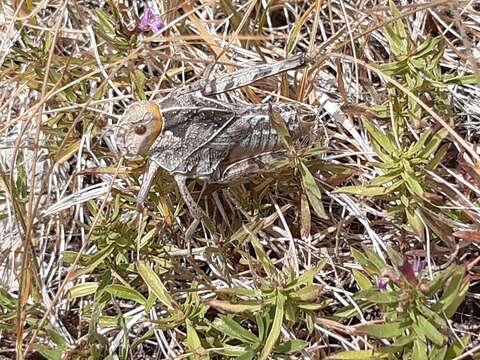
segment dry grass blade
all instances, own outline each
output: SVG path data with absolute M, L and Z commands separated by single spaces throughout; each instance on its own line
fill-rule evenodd
M 95 7 L 85 2 L 5 1 L 0 12 L 0 249 L 0 358 L 91 359 L 266 359 L 365 358 L 369 357 L 459 359 L 474 357 L 479 350 L 478 281 L 480 277 L 480 163 L 479 6 L 477 1 L 319 1 L 161 1 L 153 2 L 104 2 Z M 127 106 L 145 98 L 163 105 L 154 120 L 150 129 L 135 122 L 135 135 L 157 132 L 143 157 L 131 158 L 131 143 L 120 143 Z M 183 161 L 175 168 L 160 164 L 158 149 Z M 167 136 L 183 139 L 183 147 L 156 147 Z M 163 168 L 151 177 L 151 188 L 145 188 L 145 169 L 158 166 Z M 225 155 L 210 173 L 201 166 Z M 190 91 L 194 96 L 177 108 L 174 102 Z M 187 178 L 180 192 L 173 177 Z M 170 111 L 182 113 L 182 118 L 168 116 Z

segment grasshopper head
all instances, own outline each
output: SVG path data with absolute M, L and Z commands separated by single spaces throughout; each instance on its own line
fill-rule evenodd
M 120 153 L 127 158 L 130 158 L 146 154 L 160 134 L 163 126 L 163 118 L 159 107 L 156 103 L 147 101 L 140 101 L 129 106 L 117 124 L 112 129 L 115 145 Z

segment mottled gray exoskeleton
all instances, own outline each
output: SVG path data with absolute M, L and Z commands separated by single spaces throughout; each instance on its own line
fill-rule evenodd
M 241 70 L 209 80 L 204 79 L 173 91 L 167 97 L 153 101 L 143 101 L 132 104 L 113 128 L 115 144 L 121 154 L 127 157 L 149 154 L 149 164 L 138 197 L 138 205 L 141 206 L 146 199 L 156 172 L 160 167 L 174 176 L 182 196 L 194 220 L 185 237 L 190 237 L 204 214 L 187 190 L 186 179 L 195 178 L 211 182 L 227 182 L 256 172 L 275 157 L 283 146 L 269 116 L 271 110 L 282 117 L 293 139 L 297 139 L 308 136 L 315 121 L 316 113 L 306 107 L 294 103 L 278 102 L 271 104 L 251 104 L 229 103 L 218 100 L 214 95 L 239 88 L 264 78 L 305 65 L 305 57 L 301 55 L 271 64 L 261 65 Z

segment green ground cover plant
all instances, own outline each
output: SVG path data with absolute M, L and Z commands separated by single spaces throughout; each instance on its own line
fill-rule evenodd
M 260 1 L 225 1 L 81 2 L 4 1 L 0 13 L 0 225 L 0 358 L 47 359 L 472 359 L 480 354 L 479 331 L 480 157 L 478 147 L 480 124 L 479 7 L 476 1 Z M 137 198 L 146 168 L 146 156 L 127 160 L 117 153 L 106 131 L 134 101 L 160 98 L 185 84 L 265 63 L 271 63 L 302 53 L 309 59 L 304 67 L 274 76 L 216 96 L 223 101 L 250 104 L 284 101 L 318 110 L 318 125 L 303 144 L 293 141 L 281 114 L 270 108 L 269 116 L 286 152 L 260 173 L 224 184 L 188 180 L 188 189 L 206 216 L 189 241 L 184 237 L 193 220 L 170 173 L 159 171 L 143 208 L 137 209 Z

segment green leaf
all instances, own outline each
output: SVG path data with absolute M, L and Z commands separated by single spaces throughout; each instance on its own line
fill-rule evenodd
M 178 307 L 162 282 L 155 272 L 143 261 L 137 261 L 137 268 L 138 272 L 151 291 L 156 295 L 160 302 L 164 304 L 168 309 L 173 310 Z
M 306 302 L 316 301 L 319 297 L 323 289 L 323 285 L 317 284 L 313 284 L 302 288 L 298 290 L 294 290 L 289 292 L 288 297 L 292 300 Z
M 412 360 L 423 360 L 428 359 L 427 352 L 427 347 L 425 343 L 421 340 L 417 338 L 414 342 L 412 357 Z
M 250 331 L 244 328 L 236 321 L 230 316 L 225 316 L 223 315 L 213 321 L 212 326 L 217 330 L 233 339 L 235 339 L 254 345 L 258 345 L 260 341 L 259 338 Z
M 114 249 L 114 244 L 112 243 L 104 249 L 100 251 L 94 255 L 90 257 L 88 257 L 84 267 L 77 270 L 72 274 L 72 278 L 76 278 L 80 276 L 91 272 L 96 269 L 99 265 L 103 263 L 106 258 L 110 256 Z
M 292 289 L 303 285 L 307 286 L 312 284 L 313 282 L 314 276 L 317 275 L 320 270 L 324 267 L 326 263 L 326 259 L 322 259 L 324 260 L 319 261 L 315 266 L 306 271 L 300 276 L 297 278 L 293 280 L 284 287 L 284 289 L 288 291 Z
M 429 308 L 421 303 L 417 303 L 416 306 L 418 311 L 427 319 L 437 328 L 441 329 L 447 326 L 447 323 L 445 319 L 436 312 L 433 311 Z
M 369 360 L 384 359 L 388 358 L 388 355 L 379 353 L 373 350 L 362 350 L 358 351 L 348 351 L 342 352 L 332 355 L 327 358 L 329 360 Z
M 425 318 L 423 316 L 419 315 L 417 317 L 417 323 L 420 330 L 422 331 L 423 335 L 429 339 L 435 344 L 442 347 L 446 340 L 446 337 L 438 331 L 436 327 Z
M 300 33 L 311 12 L 316 8 L 316 3 L 314 2 L 306 11 L 295 23 L 291 30 L 287 40 L 286 51 L 287 55 L 291 53 L 295 47 L 298 41 Z
M 67 339 L 64 338 L 64 336 L 55 331 L 51 329 L 46 329 L 47 335 L 50 340 L 56 345 L 59 350 L 67 351 L 69 347 L 69 343 Z
M 417 212 L 412 210 L 408 208 L 405 209 L 405 213 L 407 216 L 407 220 L 409 224 L 412 228 L 419 236 L 423 237 L 424 233 L 424 226 L 422 221 L 420 217 L 417 213 Z
M 87 282 L 85 283 L 79 284 L 74 286 L 68 290 L 68 297 L 69 299 L 73 299 L 79 297 L 90 295 L 95 293 L 98 287 L 99 283 L 97 282 Z
M 229 313 L 237 314 L 252 313 L 260 311 L 264 306 L 269 304 L 269 301 L 242 301 L 234 303 L 227 301 L 225 301 L 214 299 L 206 301 L 206 304 L 211 307 Z
M 412 59 L 416 59 L 423 58 L 431 53 L 433 53 L 435 48 L 442 40 L 440 37 L 432 37 L 434 38 L 430 38 L 425 41 L 419 46 L 417 48 L 415 52 L 411 57 Z
M 287 354 L 300 351 L 304 349 L 308 344 L 306 341 L 294 339 L 295 340 L 289 340 L 282 343 L 277 346 L 274 350 L 275 353 Z
M 130 72 L 131 81 L 133 84 L 134 91 L 138 100 L 146 100 L 147 98 L 143 89 L 144 87 L 145 80 L 145 76 L 143 72 L 137 69 L 136 69 L 132 72 Z
M 460 85 L 475 84 L 479 84 L 480 80 L 478 78 L 475 74 L 471 74 L 463 76 L 459 76 L 449 79 L 445 81 L 445 84 L 456 84 Z
M 236 359 L 238 360 L 252 360 L 255 358 L 257 351 L 254 349 L 250 348 L 247 350 Z
M 262 265 L 263 269 L 272 280 L 278 278 L 278 271 L 272 261 L 268 256 L 263 248 L 256 235 L 249 230 L 249 229 L 245 227 L 245 230 L 249 233 L 250 237 L 250 241 L 255 251 L 257 257 Z
M 301 176 L 301 180 L 303 189 L 306 193 L 310 203 L 318 216 L 323 219 L 330 219 L 325 212 L 321 196 L 321 192 L 313 176 L 310 172 L 308 168 L 303 162 L 304 161 L 299 161 L 299 168 Z
M 275 313 L 272 325 L 264 346 L 259 356 L 259 360 L 266 360 L 269 356 L 273 349 L 280 335 L 281 329 L 283 323 L 284 313 L 284 308 L 286 297 L 281 293 L 277 291 L 276 298 L 275 309 Z
M 142 305 L 145 305 L 147 301 L 145 297 L 139 292 L 135 290 L 125 286 L 117 284 L 112 284 L 105 287 L 105 291 L 111 294 L 116 297 L 128 300 L 134 301 Z
M 402 336 L 398 338 L 397 338 L 393 344 L 380 349 L 379 351 L 383 353 L 393 353 L 402 351 L 405 347 L 415 340 L 415 337 L 411 336 Z
M 408 189 L 409 189 L 410 193 L 414 194 L 420 197 L 423 197 L 423 193 L 424 193 L 422 186 L 418 178 L 412 174 L 402 173 L 402 178 L 404 179 Z
M 428 164 L 425 168 L 428 170 L 435 170 L 436 168 L 441 162 L 447 153 L 449 148 L 449 144 L 445 144 L 440 147 L 440 148 L 435 154 L 431 161 Z
M 424 150 L 419 154 L 422 158 L 426 159 L 436 151 L 440 145 L 443 140 L 444 139 L 445 139 L 448 134 L 448 130 L 444 128 L 443 128 L 436 133 L 435 133 L 425 146 Z
M 370 290 L 360 291 L 354 296 L 356 297 L 365 299 L 370 301 L 376 304 L 394 304 L 399 301 L 398 294 L 393 291 L 380 291 L 376 289 L 368 289 Z
M 366 290 L 372 288 L 373 285 L 372 284 L 369 278 L 359 271 L 355 269 L 352 270 L 352 271 L 355 279 L 361 290 Z
M 35 343 L 34 348 L 36 350 L 47 359 L 50 360 L 61 360 L 63 353 L 63 351 L 55 350 L 50 349 L 48 346 L 41 344 L 36 344 Z
M 461 282 L 460 286 L 456 295 L 453 299 L 449 304 L 445 303 L 444 312 L 447 317 L 450 318 L 455 314 L 458 308 L 461 304 L 465 298 L 468 292 L 469 286 L 469 281 L 466 277 Z
M 468 289 L 469 281 L 464 279 L 465 269 L 459 265 L 448 280 L 448 287 L 444 292 L 441 298 L 432 308 L 432 310 L 437 311 L 444 311 L 448 318 L 452 316 L 465 297 Z
M 465 336 L 460 339 L 462 341 L 455 341 L 452 345 L 448 347 L 447 353 L 445 359 L 450 360 L 455 358 L 459 356 L 464 352 L 466 347 L 470 344 L 470 336 Z
M 209 359 L 209 356 L 201 356 L 197 354 L 199 352 L 203 350 L 203 348 L 199 337 L 196 330 L 195 329 L 192 325 L 191 321 L 187 318 L 185 322 L 186 323 L 187 333 L 187 345 L 189 350 L 194 353 L 194 354 L 193 358 L 196 360 L 200 360 Z
M 363 324 L 355 327 L 357 332 L 363 333 L 379 338 L 392 338 L 402 336 L 404 332 L 403 324 L 399 322 L 391 322 L 393 323 L 379 324 Z
M 393 43 L 391 43 L 392 49 L 395 48 L 397 49 L 397 55 L 406 54 L 408 53 L 408 42 L 407 33 L 405 27 L 401 18 L 401 14 L 395 4 L 394 0 L 389 0 L 389 6 L 393 16 L 399 19 L 394 22 L 393 31 L 395 35 Z
M 405 155 L 408 157 L 411 157 L 415 155 L 422 150 L 427 140 L 431 133 L 431 130 L 427 130 L 427 131 L 421 134 L 419 140 L 410 145 L 409 149 L 408 150 Z
M 382 185 L 392 182 L 399 177 L 402 171 L 402 169 L 397 169 L 387 173 L 387 174 L 375 177 L 370 183 L 371 186 L 375 186 Z
M 433 274 L 433 279 L 430 281 L 427 293 L 427 296 L 431 297 L 432 296 L 442 288 L 448 278 L 450 278 L 453 273 L 456 269 L 452 266 L 445 269 L 446 270 L 439 271 Z
M 387 190 L 385 187 L 379 186 L 346 186 L 338 189 L 333 192 L 336 193 L 350 193 L 357 194 L 365 196 L 370 197 L 378 196 L 387 194 Z
M 430 354 L 429 360 L 445 360 L 448 347 L 446 345 L 442 347 L 434 346 L 433 346 L 431 351 Z
M 362 116 L 362 120 L 365 127 L 370 135 L 387 153 L 388 154 L 393 154 L 397 149 L 395 145 L 388 137 L 388 136 L 383 133 L 366 118 Z
M 96 10 L 96 13 L 98 17 L 103 30 L 105 33 L 110 34 L 115 34 L 115 28 L 113 24 L 110 20 L 110 16 L 105 13 L 104 11 L 100 10 Z

